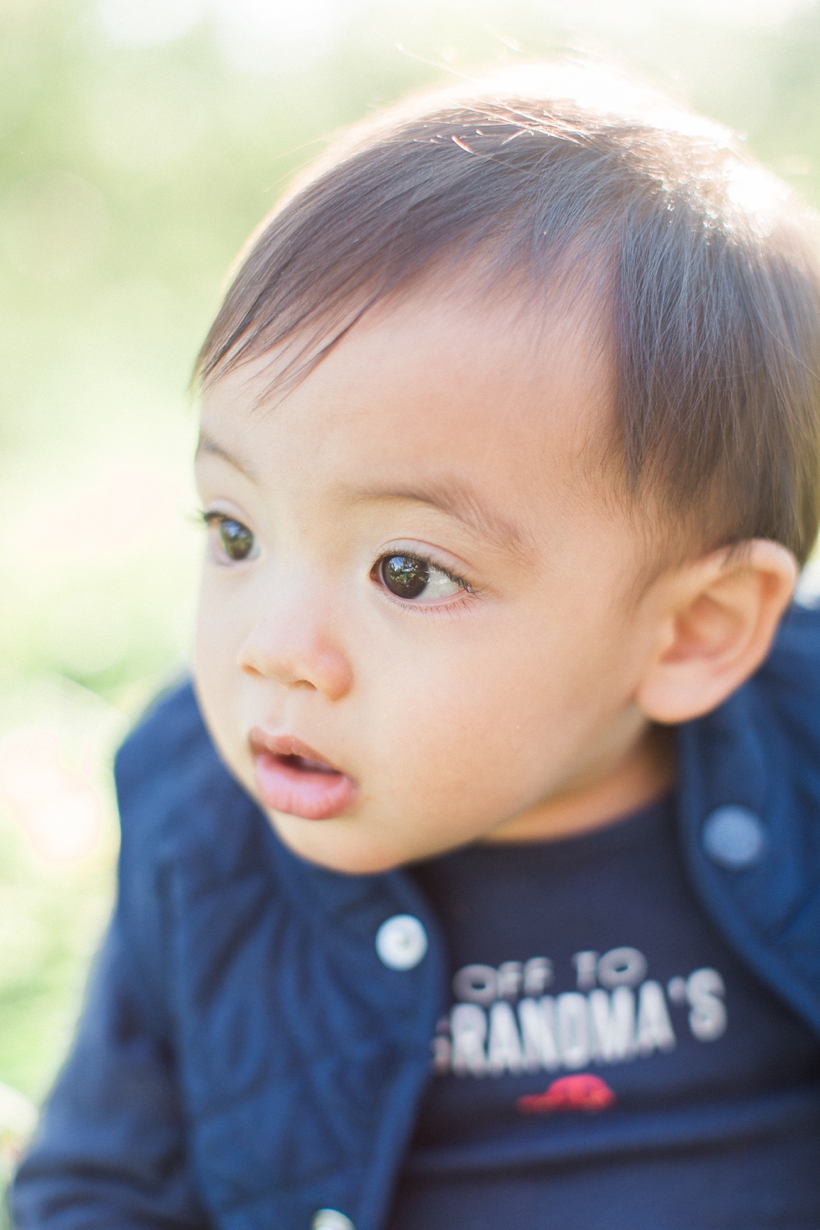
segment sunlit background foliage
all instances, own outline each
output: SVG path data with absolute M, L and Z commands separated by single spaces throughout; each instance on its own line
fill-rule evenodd
M 185 669 L 198 548 L 188 468 L 196 419 L 185 390 L 192 358 L 216 307 L 228 262 L 292 175 L 316 155 L 336 129 L 410 90 L 469 72 L 472 66 L 548 56 L 578 45 L 625 63 L 744 133 L 751 149 L 820 206 L 820 4 L 771 0 L 395 0 L 0 0 L 0 645 L 0 1165 L 7 1169 L 69 1041 L 89 960 L 110 907 L 117 842 L 110 779 L 111 750 L 154 691 Z

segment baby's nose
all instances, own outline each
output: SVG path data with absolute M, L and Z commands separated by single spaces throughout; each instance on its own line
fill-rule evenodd
M 352 685 L 352 671 L 350 661 L 330 629 L 308 612 L 292 610 L 288 612 L 267 612 L 257 618 L 240 646 L 237 661 L 239 667 L 246 675 L 274 681 L 288 688 L 300 687 L 314 689 L 331 700 L 338 700 L 345 696 Z

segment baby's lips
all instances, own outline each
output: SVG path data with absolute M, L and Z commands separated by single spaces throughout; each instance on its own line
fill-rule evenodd
M 358 786 L 354 780 L 337 768 L 317 751 L 294 736 L 286 735 L 273 736 L 255 727 L 249 736 L 258 793 L 264 805 L 274 811 L 308 820 L 323 820 L 337 817 L 349 810 L 358 795 Z
M 274 756 L 290 756 L 301 757 L 322 766 L 327 771 L 335 773 L 344 772 L 314 749 L 294 736 L 290 735 L 274 735 L 267 733 L 262 727 L 254 727 L 249 734 L 249 742 L 253 753 L 267 752 Z

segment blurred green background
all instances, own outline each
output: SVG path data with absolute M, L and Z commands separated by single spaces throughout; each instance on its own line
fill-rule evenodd
M 820 5 L 793 0 L 555 0 L 413 0 L 15 0 L 0 0 L 0 525 L 5 526 L 0 614 L 0 1180 L 12 1159 L 69 1041 L 89 961 L 110 906 L 117 844 L 110 780 L 110 752 L 153 691 L 185 668 L 198 550 L 188 469 L 196 420 L 185 390 L 192 360 L 218 302 L 225 271 L 250 229 L 266 213 L 293 172 L 311 160 L 337 128 L 408 91 L 479 66 L 542 57 L 580 46 L 625 63 L 745 134 L 749 147 L 816 204 L 820 204 Z

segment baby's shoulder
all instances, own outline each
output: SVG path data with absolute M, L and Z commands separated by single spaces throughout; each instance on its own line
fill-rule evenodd
M 119 798 L 129 801 L 146 789 L 156 789 L 201 759 L 208 737 L 190 681 L 182 681 L 157 697 L 123 743 L 116 756 L 115 774 Z
M 808 607 L 794 603 L 789 609 L 782 623 L 771 652 L 752 683 L 754 690 L 765 707 L 771 711 L 773 721 L 783 722 L 789 734 L 800 733 L 811 741 L 820 740 L 820 605 Z
M 192 687 L 187 681 L 160 697 L 124 743 L 116 759 L 115 771 L 122 832 L 115 922 L 124 953 L 128 954 L 161 1029 L 172 1029 L 172 1004 L 193 1002 L 197 986 L 209 983 L 224 964 L 224 953 L 240 954 L 254 941 L 249 919 L 275 924 L 290 907 L 277 860 L 276 841 L 267 820 L 222 764 L 203 722 Z
M 249 861 L 259 867 L 259 846 L 270 839 L 269 827 L 256 806 L 223 765 L 205 727 L 191 683 L 186 681 L 161 695 L 122 745 L 115 760 L 115 776 L 122 831 L 122 869 L 170 866 L 196 866 L 223 880 Z

